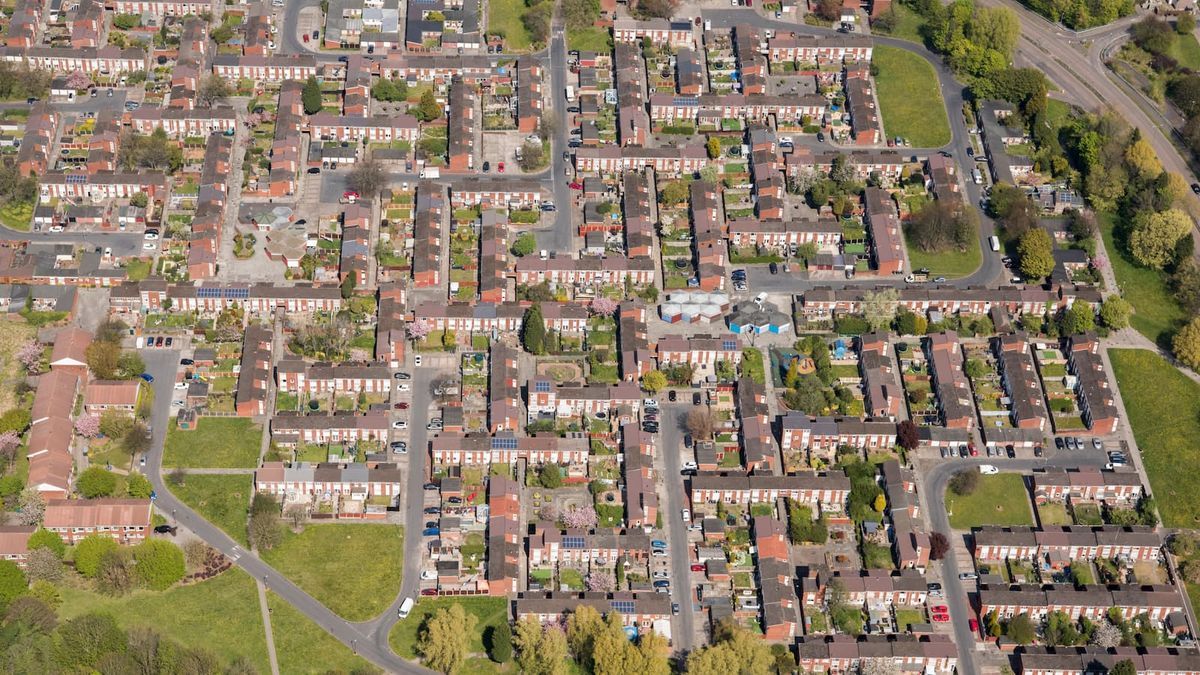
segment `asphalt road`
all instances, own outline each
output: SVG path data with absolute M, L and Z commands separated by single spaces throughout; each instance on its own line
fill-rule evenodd
M 973 469 L 981 464 L 991 464 L 1006 472 L 1029 472 L 1036 468 L 1056 467 L 1103 466 L 1106 460 L 1101 453 L 1086 451 L 1056 451 L 1050 450 L 1051 456 L 1043 459 L 1028 460 L 987 457 L 920 462 L 919 473 L 922 478 L 922 499 L 928 512 L 932 531 L 944 533 L 951 539 L 953 531 L 944 504 L 944 496 L 949 479 L 958 471 L 965 468 Z M 978 645 L 979 635 L 969 629 L 969 619 L 978 618 L 971 596 L 977 592 L 976 582 L 959 580 L 959 574 L 974 569 L 960 569 L 954 550 L 963 542 L 951 540 L 951 552 L 938 563 L 931 563 L 940 566 L 945 601 L 950 611 L 955 640 L 960 650 L 958 672 L 965 675 L 973 675 L 980 672 L 974 660 L 973 650 L 966 649 L 966 645 Z
M 563 159 L 562 153 L 568 149 L 569 130 L 567 122 L 571 116 L 566 110 L 565 93 L 568 73 L 566 44 L 561 25 L 556 25 L 550 47 L 550 64 L 543 64 L 548 67 L 551 77 L 550 93 L 553 98 L 548 107 L 548 111 L 558 111 L 556 115 L 558 120 L 551 142 L 551 164 L 548 191 L 552 196 L 557 209 L 552 230 L 538 233 L 539 244 L 548 250 L 560 252 L 574 252 L 576 248 L 574 241 L 573 206 L 571 190 L 567 186 L 568 177 L 564 174 L 567 168 L 573 165 L 572 161 Z
M 684 426 L 690 403 L 672 403 L 667 400 L 666 393 L 662 392 L 659 397 L 661 422 L 658 446 L 663 455 L 664 473 L 662 481 L 666 488 L 665 510 L 663 514 L 663 520 L 667 535 L 673 580 L 671 589 L 672 601 L 680 605 L 680 614 L 674 619 L 673 634 L 675 647 L 685 655 L 693 648 L 696 612 L 692 611 L 695 604 L 695 586 L 691 582 L 688 530 L 681 518 L 681 509 L 691 506 L 685 490 L 684 480 L 680 473 L 682 461 Z M 685 391 L 680 394 L 680 400 L 691 394 Z
M 386 647 L 386 630 L 382 648 L 377 640 L 371 640 L 375 626 L 373 622 L 353 624 L 339 617 L 175 497 L 162 477 L 162 455 L 169 418 L 170 405 L 180 352 L 172 350 L 141 350 L 148 371 L 154 378 L 155 399 L 152 417 L 152 444 L 147 460 L 147 474 L 155 490 L 157 508 L 233 561 L 239 567 L 257 579 L 262 579 L 267 587 L 311 619 L 324 630 L 368 660 L 389 672 L 404 673 L 429 673 L 425 669 L 398 658 Z

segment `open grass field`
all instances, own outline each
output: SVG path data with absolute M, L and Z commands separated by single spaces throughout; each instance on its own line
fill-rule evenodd
M 202 419 L 193 431 L 181 431 L 172 424 L 169 428 L 165 446 L 163 464 L 165 468 L 253 468 L 257 467 L 261 444 L 262 428 L 248 419 L 207 417 Z
M 1169 337 L 1187 317 L 1171 296 L 1165 276 L 1156 270 L 1138 266 L 1116 245 L 1114 233 L 1118 218 L 1112 214 L 1100 214 L 1098 219 L 1110 263 L 1124 297 L 1135 308 L 1130 320 L 1131 326 L 1159 345 L 1169 345 Z
M 1015 474 L 980 475 L 978 486 L 974 493 L 965 497 L 947 491 L 945 499 L 951 525 L 954 529 L 965 530 L 978 526 L 987 525 L 1009 526 L 1034 524 L 1030 500 L 1021 475 Z
M 1159 355 L 1146 350 L 1110 349 L 1108 353 L 1126 410 L 1164 526 L 1194 528 L 1200 521 L 1200 504 L 1193 497 L 1200 492 L 1200 474 L 1194 469 L 1200 462 L 1200 450 L 1195 439 L 1200 438 L 1200 386 L 1177 370 Z
M 0 321 L 0 414 L 15 406 L 15 400 L 13 395 L 14 387 L 23 377 L 24 370 L 15 357 L 16 352 L 27 343 L 35 338 L 37 329 L 20 319 Z
M 964 251 L 953 250 L 930 253 L 925 252 L 910 244 L 906 236 L 906 242 L 911 270 L 918 270 L 927 267 L 930 271 L 930 279 L 945 275 L 948 279 L 970 275 L 982 265 L 982 252 L 978 242 L 974 242 Z
M 526 9 L 525 3 L 521 0 L 491 0 L 488 4 L 488 27 L 489 33 L 496 33 L 504 36 L 507 51 L 518 51 L 530 49 L 531 44 L 531 38 L 522 21 L 522 15 Z
M 64 584 L 60 586 L 63 602 L 59 610 L 60 621 L 90 612 L 104 612 L 113 615 L 121 626 L 127 628 L 139 626 L 149 627 L 187 646 L 204 648 L 217 654 L 227 663 L 238 656 L 244 656 L 262 673 L 270 673 L 264 629 L 254 583 L 250 577 L 239 569 L 233 568 L 213 578 L 189 586 L 177 586 L 163 592 L 138 590 L 124 597 L 114 598 Z
M 925 23 L 925 19 L 907 6 L 897 2 L 890 7 L 895 14 L 896 20 L 895 28 L 885 34 L 889 36 L 914 42 L 920 44 L 924 44 L 924 40 L 920 32 Z
M 421 625 L 438 609 L 460 603 L 467 613 L 477 617 L 477 622 L 470 636 L 469 649 L 473 654 L 461 672 L 482 673 L 516 671 L 512 664 L 496 664 L 487 657 L 485 640 L 496 627 L 507 620 L 507 600 L 503 598 L 479 597 L 458 598 L 422 598 L 407 618 L 395 624 L 389 635 L 389 643 L 395 653 L 403 659 L 417 659 L 416 646 Z
M 319 627 L 310 619 L 272 592 L 268 591 L 267 598 L 271 613 L 271 623 L 281 673 L 300 673 L 321 674 L 331 672 L 353 672 L 358 669 L 374 670 L 370 663 L 357 656 L 347 647 Z
M 261 553 L 264 560 L 338 615 L 350 621 L 363 621 L 375 617 L 392 603 L 400 589 L 403 560 L 403 531 L 401 527 L 382 524 L 310 524 L 298 535 L 287 529 L 279 546 Z
M 1190 33 L 1183 35 L 1176 35 L 1168 54 L 1177 60 L 1180 66 L 1193 70 L 1200 70 L 1200 42 L 1198 42 L 1194 34 Z
M 593 26 L 585 29 L 576 30 L 572 29 L 567 29 L 567 44 L 570 50 L 608 52 L 612 50 L 612 39 L 608 29 Z
M 232 538 L 244 545 L 248 545 L 247 536 L 247 521 L 252 489 L 252 477 L 248 475 L 207 475 L 193 474 L 186 476 L 184 483 L 179 486 L 170 486 L 170 491 L 178 498 L 221 529 Z
M 901 48 L 878 45 L 873 53 L 873 64 L 878 67 L 878 75 L 875 80 L 885 135 L 889 138 L 900 136 L 909 140 L 913 147 L 928 148 L 940 147 L 950 142 L 951 136 L 949 124 L 937 77 L 932 65 L 919 55 Z

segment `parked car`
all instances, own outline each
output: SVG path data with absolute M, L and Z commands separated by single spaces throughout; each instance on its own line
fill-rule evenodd
M 965 581 L 972 581 L 978 579 L 978 575 L 972 572 L 959 573 L 959 579 Z
M 975 618 L 970 618 L 968 623 L 969 627 L 972 632 L 978 633 L 979 627 L 978 620 Z
M 145 372 L 140 374 L 141 379 L 148 383 L 154 383 L 154 377 L 150 374 Z
M 439 489 L 439 487 L 437 483 L 428 482 L 423 485 L 423 489 L 429 491 L 435 491 Z
M 420 595 L 428 597 L 434 597 L 438 595 L 438 590 L 435 588 L 428 588 L 420 590 Z
M 944 623 L 949 621 L 949 617 L 948 614 L 938 614 L 934 613 L 936 614 L 931 614 L 931 620 L 936 623 Z
M 154 528 L 154 532 L 158 534 L 170 534 L 175 537 L 177 527 L 166 524 L 162 524 Z
M 436 527 L 430 528 L 425 528 L 422 533 L 423 536 L 438 536 L 440 533 L 440 529 Z
M 437 572 L 434 570 L 427 569 L 422 571 L 420 577 L 423 580 L 437 580 Z
M 667 580 L 660 580 L 653 581 L 653 586 L 656 588 L 666 589 L 670 587 L 670 582 Z
M 1054 441 L 1056 449 L 1060 450 L 1064 450 L 1065 444 L 1063 437 L 1055 437 Z
M 411 380 L 411 374 L 404 372 L 398 372 L 394 374 L 394 378 L 398 380 Z
M 393 405 L 394 409 L 399 410 L 404 410 L 409 409 L 409 404 L 406 402 L 400 402 Z
M 408 424 L 406 420 L 397 420 L 392 423 L 392 429 L 408 429 Z
M 695 406 L 701 405 L 702 401 L 702 396 L 700 392 L 694 392 L 692 399 L 692 404 Z
M 979 472 L 984 475 L 995 475 L 999 473 L 998 468 L 993 465 L 984 464 L 979 466 Z
M 434 506 L 432 507 L 428 507 L 423 510 L 423 513 L 428 514 L 440 514 L 441 510 L 440 507 Z
M 668 400 L 671 402 L 675 402 L 677 399 L 677 392 L 674 390 L 670 390 L 668 393 Z
M 704 572 L 706 569 L 703 564 L 692 564 L 690 567 L 691 571 L 696 572 Z
M 1100 450 L 1104 446 L 1101 440 L 1097 438 L 1093 438 L 1091 442 L 1094 449 Z

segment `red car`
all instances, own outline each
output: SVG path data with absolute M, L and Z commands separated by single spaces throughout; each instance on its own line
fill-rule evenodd
M 978 452 L 976 448 L 972 442 L 968 446 L 969 454 L 973 457 L 978 456 Z
M 504 162 L 498 162 L 497 169 L 498 173 L 503 173 L 505 170 L 505 166 Z
M 420 591 L 420 596 L 438 596 L 438 590 L 434 588 L 427 588 Z
M 706 568 L 703 564 L 693 564 L 690 569 L 694 572 L 704 572 Z
M 405 410 L 409 408 L 409 404 L 406 402 L 401 402 L 394 404 L 394 409 L 401 410 Z
M 931 613 L 942 614 L 948 614 L 948 608 L 944 605 L 939 605 L 931 607 Z
M 979 625 L 977 619 L 971 618 L 969 621 L 969 627 L 972 632 L 978 633 L 979 629 Z
M 569 182 L 568 187 L 573 190 L 583 190 L 583 185 L 578 182 Z
M 306 33 L 302 36 L 303 42 L 308 43 L 310 39 L 308 34 Z
M 938 623 L 943 623 L 949 621 L 949 616 L 946 614 L 932 614 L 932 621 Z

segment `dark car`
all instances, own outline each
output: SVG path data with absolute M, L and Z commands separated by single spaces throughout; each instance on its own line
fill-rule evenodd
M 1055 442 L 1055 446 L 1057 450 L 1063 450 L 1065 447 L 1065 443 L 1062 437 L 1055 437 L 1054 442 Z
M 409 404 L 406 402 L 401 402 L 394 404 L 394 409 L 400 410 L 404 410 L 409 409 Z
M 946 158 L 951 158 L 952 156 L 950 152 L 942 150 L 944 151 L 939 151 L 939 155 Z
M 318 39 L 319 35 L 319 30 L 313 30 L 311 34 L 311 38 L 315 40 L 316 39 Z
M 394 378 L 398 380 L 411 380 L 411 374 L 404 372 L 398 372 L 394 374 Z
M 180 360 L 180 365 L 188 366 L 189 365 L 194 365 L 194 359 L 184 358 Z
M 692 399 L 692 404 L 697 406 L 702 404 L 702 396 L 700 392 L 694 392 Z
M 164 337 L 163 336 L 159 336 L 155 338 L 155 347 L 159 347 L 163 346 L 164 341 Z
M 491 167 L 489 161 L 484 161 L 482 165 L 482 171 L 485 172 L 490 172 Z
M 447 498 L 447 502 L 451 504 L 462 504 L 462 498 L 455 496 Z
M 1039 445 L 1034 447 L 1034 456 L 1040 458 L 1044 456 L 1043 447 Z
M 660 579 L 653 582 L 653 586 L 656 588 L 670 588 L 670 580 L 664 580 Z
M 435 521 L 426 521 L 425 525 L 423 526 L 427 529 L 431 529 L 439 527 L 438 526 L 437 522 Z
M 771 262 L 768 267 L 769 271 L 772 275 L 778 274 L 779 268 L 777 263 Z
M 439 592 L 437 588 L 428 588 L 420 590 L 420 595 L 430 597 L 437 596 Z
M 674 403 L 677 399 L 677 392 L 674 390 L 669 390 L 668 395 L 668 400 Z
M 165 346 L 168 347 L 172 346 L 173 341 L 173 337 L 167 337 L 165 340 Z
M 338 57 L 336 61 L 344 63 L 348 62 L 348 57 L 343 55 Z
M 943 446 L 940 449 L 940 453 L 942 458 L 947 458 L 949 453 L 947 447 Z
M 1016 457 L 1015 451 L 1015 447 L 1011 444 L 1005 446 L 1005 450 L 1008 458 L 1013 459 Z
M 430 491 L 434 490 L 438 490 L 439 488 L 438 484 L 430 482 L 423 485 L 423 489 Z
M 154 383 L 154 378 L 151 374 L 143 372 L 140 376 L 141 379 L 148 383 Z
M 693 444 L 693 438 L 690 433 L 686 433 L 684 437 L 683 442 L 685 448 L 691 448 Z
M 170 534 L 175 537 L 177 531 L 177 527 L 165 524 L 154 527 L 154 532 L 158 534 Z
M 1197 194 L 1200 194 L 1200 183 L 1192 183 L 1191 186 L 1192 191 Z
M 318 167 L 312 167 L 308 169 L 307 173 L 310 174 L 320 174 L 322 170 Z
M 433 506 L 435 507 L 429 507 L 425 508 L 423 512 L 431 515 L 436 514 L 440 514 L 441 510 L 440 507 Z
M 966 153 L 969 157 L 973 157 L 975 155 L 975 151 L 972 147 L 968 147 L 966 151 Z

